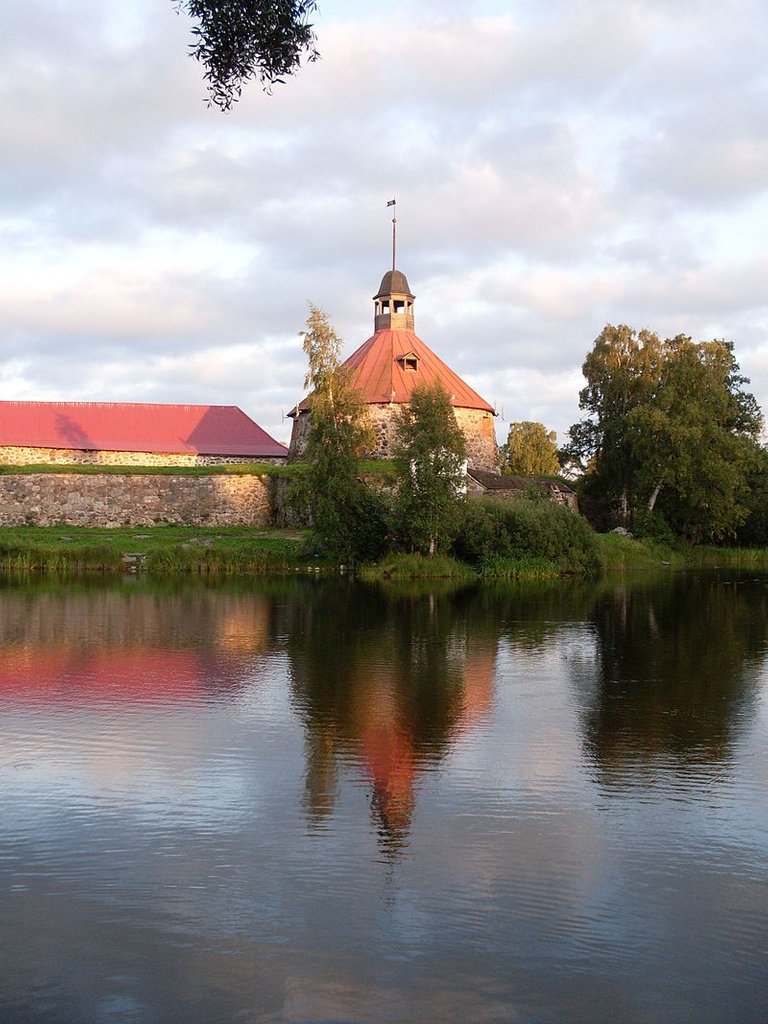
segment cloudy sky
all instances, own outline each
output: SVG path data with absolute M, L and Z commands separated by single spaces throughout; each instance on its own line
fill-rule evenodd
M 498 409 L 500 438 L 511 420 L 538 419 L 562 434 L 579 417 L 580 363 L 605 322 L 732 340 L 754 392 L 768 411 L 768 6 L 764 0 L 505 0 L 323 0 L 316 24 L 322 59 L 267 96 L 254 84 L 229 116 L 206 106 L 201 68 L 187 56 L 191 23 L 167 0 L 48 0 L 6 0 L 0 44 L 0 340 L 0 398 L 149 401 L 238 404 L 281 441 L 290 433 L 282 415 L 301 397 L 305 366 L 299 335 L 311 301 L 326 309 L 350 353 L 372 333 L 373 296 L 390 258 L 389 198 L 398 197 L 399 264 L 416 294 L 416 332 Z

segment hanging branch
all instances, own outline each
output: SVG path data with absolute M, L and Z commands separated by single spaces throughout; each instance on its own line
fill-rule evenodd
M 304 55 L 310 63 L 318 59 L 314 29 L 307 19 L 317 8 L 316 0 L 171 0 L 178 8 L 198 22 L 191 31 L 196 41 L 190 45 L 190 54 L 205 67 L 204 77 L 209 91 L 208 106 L 214 105 L 228 112 L 241 95 L 243 84 L 257 78 L 267 92 L 297 70 Z

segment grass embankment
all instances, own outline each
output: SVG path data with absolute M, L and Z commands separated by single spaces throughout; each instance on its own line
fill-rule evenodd
M 649 570 L 663 568 L 685 568 L 683 555 L 668 547 L 649 540 L 640 540 L 624 535 L 609 533 L 609 534 L 594 534 L 601 571 L 618 571 Z
M 0 569 L 10 572 L 76 573 L 86 571 L 112 572 L 143 571 L 156 575 L 177 572 L 223 575 L 279 573 L 314 570 L 320 564 L 306 555 L 305 538 L 302 531 L 237 527 L 204 528 L 167 526 L 126 528 L 72 527 L 25 527 L 0 528 Z
M 375 565 L 363 567 L 360 575 L 367 580 L 399 582 L 440 579 L 464 582 L 481 580 L 485 582 L 504 581 L 532 582 L 554 580 L 568 576 L 594 576 L 600 574 L 635 573 L 714 568 L 768 571 L 768 549 L 725 548 L 711 546 L 671 548 L 649 540 L 643 540 L 615 534 L 593 534 L 597 560 L 590 566 L 533 554 L 514 556 L 490 555 L 474 566 L 443 555 L 431 559 L 418 555 L 391 555 Z
M 337 572 L 339 567 L 317 557 L 307 545 L 308 531 L 238 527 L 214 527 L 208 528 L 165 526 L 126 528 L 20 526 L 0 528 L 0 570 L 13 573 L 75 574 L 85 572 L 123 573 L 140 571 L 155 576 L 182 573 L 204 576 L 273 575 L 301 572 Z M 444 556 L 428 559 L 418 555 L 394 554 L 360 570 L 361 578 L 395 583 L 444 580 L 459 584 L 477 581 L 548 581 L 568 575 L 584 575 L 714 568 L 768 571 L 768 550 L 703 546 L 671 548 L 653 542 L 615 534 L 589 534 L 597 556 L 592 564 L 567 548 L 555 555 L 539 537 L 528 537 L 530 548 L 540 553 L 492 554 L 490 543 L 473 563 Z
M 478 577 L 472 567 L 447 556 L 439 555 L 430 558 L 417 554 L 405 554 L 401 553 L 388 556 L 374 565 L 367 565 L 362 567 L 359 574 L 362 579 L 369 581 L 378 581 L 383 580 L 395 582 L 423 579 L 444 579 L 473 581 Z
M 638 539 L 616 534 L 596 534 L 601 569 L 608 572 L 620 571 L 647 570 L 661 568 L 676 570 L 702 568 L 718 568 L 768 570 L 768 548 L 751 548 L 704 546 L 687 546 L 671 547 L 659 544 L 651 540 Z

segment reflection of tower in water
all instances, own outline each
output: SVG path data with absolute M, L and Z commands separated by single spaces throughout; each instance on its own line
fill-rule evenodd
M 294 681 L 306 726 L 307 768 L 305 802 L 310 823 L 319 827 L 333 811 L 341 763 L 353 764 L 369 782 L 372 819 L 382 847 L 388 857 L 396 856 L 408 843 L 416 801 L 417 785 L 423 774 L 436 769 L 459 734 L 474 725 L 489 709 L 493 700 L 496 639 L 484 632 L 472 635 L 449 601 L 423 598 L 380 606 L 357 626 L 346 619 L 351 632 L 345 638 L 345 657 L 336 663 L 336 673 L 328 665 L 334 660 L 325 636 L 325 656 L 316 662 L 309 654 L 314 647 L 311 628 L 303 655 L 294 654 Z
M 450 745 L 464 731 L 472 728 L 490 709 L 493 699 L 495 653 L 472 649 L 469 640 L 463 652 L 452 651 L 457 675 L 456 687 L 445 710 L 445 737 L 420 740 L 409 722 L 405 721 L 396 699 L 397 685 L 377 686 L 368 703 L 369 719 L 366 730 L 361 736 L 361 755 L 372 786 L 371 806 L 382 845 L 390 855 L 395 854 L 407 845 L 415 803 L 416 786 L 421 773 L 436 769 Z

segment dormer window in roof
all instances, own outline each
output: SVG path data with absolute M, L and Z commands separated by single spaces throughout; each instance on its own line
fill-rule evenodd
M 418 369 L 419 359 L 417 355 L 411 351 L 398 357 L 397 361 L 401 368 L 407 371 L 417 371 Z

